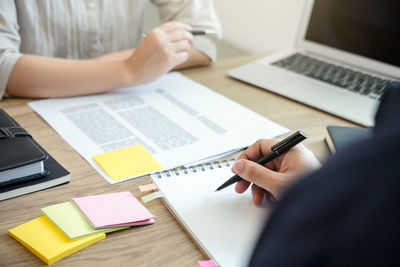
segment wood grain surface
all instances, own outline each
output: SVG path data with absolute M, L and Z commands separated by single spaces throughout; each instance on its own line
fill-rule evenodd
M 71 182 L 68 184 L 0 202 L 0 266 L 45 266 L 43 262 L 15 240 L 8 235 L 7 231 L 16 226 L 40 216 L 40 208 L 70 200 L 75 197 L 123 191 L 131 191 L 138 199 L 145 194 L 139 191 L 138 186 L 149 183 L 151 178 L 147 176 L 113 185 L 108 184 L 96 171 L 26 104 L 30 99 L 8 98 L 0 101 L 0 106 L 25 128 L 45 149 L 71 173 Z M 161 200 L 157 199 L 144 205 L 155 215 L 156 223 L 152 225 L 137 227 L 108 234 L 106 239 L 92 245 L 55 263 L 55 266 L 197 266 L 197 261 L 208 259 L 200 251 L 180 225 L 170 213 Z M 183 71 L 184 75 L 228 97 L 254 111 L 293 130 L 301 130 L 308 134 L 310 138 L 303 143 L 314 152 L 321 161 L 325 160 L 328 152 L 323 139 L 326 133 L 326 125 L 355 125 L 349 122 L 253 86 L 241 82 L 228 77 L 226 73 L 229 69 L 257 58 L 257 56 L 228 59 L 220 61 L 209 67 L 195 68 Z

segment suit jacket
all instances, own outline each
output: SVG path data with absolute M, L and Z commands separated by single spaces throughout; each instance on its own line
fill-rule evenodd
M 387 88 L 376 116 L 376 123 L 373 136 L 366 140 L 352 145 L 334 155 L 321 169 L 301 180 L 288 190 L 274 211 L 259 240 L 249 265 L 254 266 L 319 266 L 400 266 L 400 142 L 400 83 L 392 83 Z

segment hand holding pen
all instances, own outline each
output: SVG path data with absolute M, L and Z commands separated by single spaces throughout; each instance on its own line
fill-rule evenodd
M 264 139 L 258 141 L 243 152 L 238 158 L 231 170 L 243 179 L 238 179 L 235 189 L 237 193 L 242 193 L 246 191 L 252 182 L 253 202 L 257 205 L 261 204 L 265 198 L 269 198 L 272 196 L 279 199 L 283 191 L 303 174 L 308 171 L 318 168 L 320 164 L 313 154 L 304 146 L 300 144 L 292 145 L 299 140 L 305 140 L 299 137 L 295 141 L 289 142 L 290 150 L 282 153 L 274 158 L 267 163 L 261 165 L 255 161 L 259 160 L 264 157 L 269 155 L 283 143 L 276 140 L 268 140 Z M 286 138 L 286 145 L 291 138 Z M 297 132 L 294 136 L 299 136 Z
M 211 30 L 189 30 L 187 31 L 193 35 L 193 36 L 210 35 L 217 35 L 217 33 L 215 31 Z M 146 37 L 148 35 L 145 33 L 142 34 L 142 39 Z

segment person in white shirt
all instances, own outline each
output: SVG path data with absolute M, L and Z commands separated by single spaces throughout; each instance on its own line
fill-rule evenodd
M 216 58 L 216 40 L 221 37 L 221 28 L 211 0 L 151 0 L 157 6 L 163 24 L 143 36 L 142 25 L 145 0 L 120 0 L 116 1 L 104 0 L 68 0 L 56 1 L 34 0 L 30 1 L 16 0 L 0 0 L 0 100 L 5 93 L 12 96 L 37 98 L 50 97 L 62 97 L 100 93 L 123 87 L 139 85 L 152 81 L 168 71 L 189 67 L 207 65 Z M 216 36 L 194 36 L 188 31 L 192 29 L 202 29 L 216 31 Z

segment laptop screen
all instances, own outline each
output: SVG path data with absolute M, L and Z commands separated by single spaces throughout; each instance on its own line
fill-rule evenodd
M 332 47 L 386 63 L 396 66 L 400 66 L 400 0 L 315 0 L 306 34 L 306 40 Z

